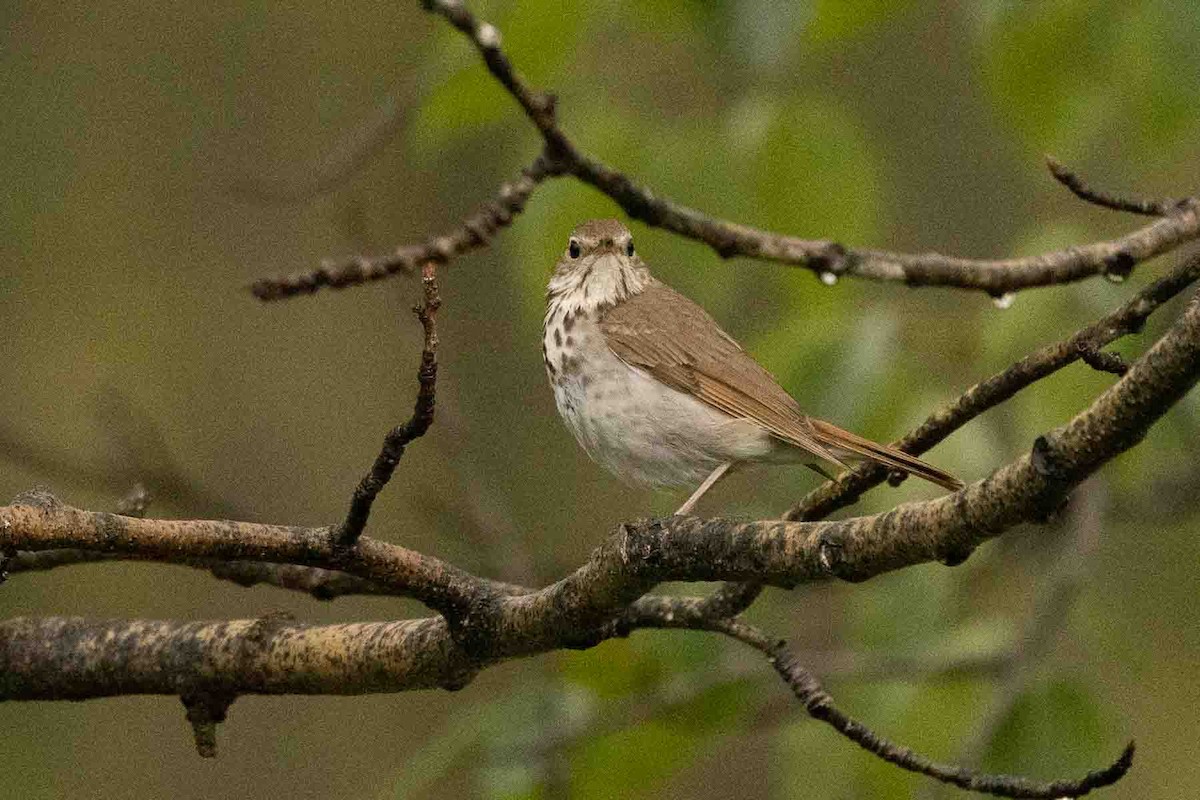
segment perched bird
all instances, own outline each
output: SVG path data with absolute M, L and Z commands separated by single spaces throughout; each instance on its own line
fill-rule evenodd
M 544 363 L 560 414 L 588 455 L 626 482 L 640 485 L 698 487 L 676 514 L 686 514 L 709 488 L 735 465 L 752 462 L 804 464 L 827 476 L 823 462 L 846 468 L 846 461 L 868 459 L 957 491 L 963 484 L 958 479 L 908 454 L 871 441 L 803 413 L 794 399 L 701 307 L 653 277 L 637 253 L 629 230 L 615 219 L 585 221 L 574 230 L 548 284 L 543 343 Z

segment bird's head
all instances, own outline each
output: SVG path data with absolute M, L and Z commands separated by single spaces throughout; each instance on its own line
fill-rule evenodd
M 648 270 L 636 252 L 631 232 L 616 219 L 598 219 L 584 222 L 573 230 L 557 263 L 548 288 L 548 298 L 552 303 L 556 299 L 586 310 L 613 304 L 641 291 L 649 277 Z

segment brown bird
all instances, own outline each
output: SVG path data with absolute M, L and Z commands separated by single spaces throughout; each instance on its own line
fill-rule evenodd
M 698 486 L 676 514 L 688 513 L 701 496 L 733 466 L 749 462 L 802 463 L 828 477 L 822 462 L 846 468 L 848 460 L 872 460 L 956 491 L 964 485 L 957 478 L 904 452 L 874 442 L 803 413 L 794 399 L 702 308 L 653 277 L 636 252 L 630 231 L 614 219 L 586 221 L 574 230 L 548 284 L 543 344 L 544 364 L 562 417 L 588 455 L 627 482 L 652 486 Z

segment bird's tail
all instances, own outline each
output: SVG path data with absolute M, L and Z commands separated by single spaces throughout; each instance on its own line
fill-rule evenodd
M 812 429 L 818 442 L 839 455 L 844 454 L 851 457 L 865 458 L 913 475 L 936 484 L 950 491 L 957 491 L 965 485 L 961 480 L 913 456 L 891 447 L 876 443 L 824 421 L 810 418 Z

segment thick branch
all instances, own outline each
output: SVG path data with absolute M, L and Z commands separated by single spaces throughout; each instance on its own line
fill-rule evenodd
M 222 520 L 182 520 L 142 519 L 72 508 L 43 493 L 26 493 L 0 512 L 0 550 L 51 550 L 61 548 L 78 548 L 184 565 L 210 567 L 210 561 L 260 561 L 337 570 L 372 581 L 395 595 L 416 598 L 435 610 L 449 611 L 470 605 L 477 591 L 500 594 L 523 590 L 510 585 L 478 578 L 439 559 L 362 536 L 354 549 L 339 547 L 329 527 L 305 528 Z
M 504 588 L 412 551 L 363 538 L 342 564 L 325 529 L 303 529 L 229 522 L 145 520 L 82 511 L 49 501 L 0 508 L 0 550 L 70 547 L 129 552 L 177 562 L 195 556 L 266 560 L 343 569 L 423 600 L 432 607 L 454 609 L 457 628 L 427 627 L 423 646 L 443 655 L 422 657 L 447 659 L 446 652 L 464 653 L 471 664 L 482 665 L 565 646 L 585 646 L 599 639 L 596 633 L 658 582 L 669 580 L 757 580 L 780 587 L 834 576 L 859 581 L 883 572 L 964 553 L 1016 524 L 1040 520 L 1060 506 L 1071 489 L 1107 461 L 1138 443 L 1152 424 L 1200 379 L 1200 301 L 1193 300 L 1173 328 L 1135 363 L 1126 374 L 1066 426 L 1037 440 L 1033 452 L 959 492 L 921 503 L 906 504 L 884 514 L 831 522 L 737 521 L 680 517 L 643 521 L 624 526 L 582 567 L 556 584 L 531 594 L 506 594 Z M 48 637 L 24 637 L 16 647 L 0 645 L 0 658 L 43 661 L 40 682 L 61 679 L 74 688 L 81 684 L 62 671 L 64 642 Z M 10 680 L 5 696 L 19 697 L 26 691 Z M 178 629 L 186 644 L 195 640 L 186 625 Z M 125 691 L 158 691 L 137 684 L 129 682 Z
M 471 667 L 454 648 L 441 618 L 389 622 L 312 626 L 271 619 L 210 622 L 100 621 L 77 618 L 17 618 L 0 623 L 0 698 L 8 700 L 80 699 L 139 693 L 178 695 L 201 692 L 236 694 L 347 694 L 458 686 L 470 679 Z
M 892 445 L 900 449 L 918 455 L 930 449 L 977 416 L 1009 399 L 1023 389 L 1082 358 L 1095 368 L 1104 367 L 1116 374 L 1124 374 L 1129 368 L 1117 355 L 1105 352 L 1101 348 L 1126 335 L 1139 331 L 1150 314 L 1200 278 L 1200 256 L 1193 255 L 1174 268 L 1169 274 L 1155 281 L 1114 311 L 1062 341 L 1042 348 L 1001 372 L 971 387 L 962 395 L 932 415 L 919 427 Z M 818 520 L 855 502 L 863 493 L 889 479 L 889 471 L 881 465 L 868 462 L 858 465 L 847 473 L 814 489 L 786 514 L 785 518 L 793 520 Z M 714 609 L 730 608 L 739 611 L 753 603 L 763 587 L 759 583 L 725 584 L 712 595 L 711 604 Z
M 1060 342 L 1041 349 L 994 376 L 975 385 L 957 399 L 935 413 L 914 431 L 894 445 L 918 455 L 941 441 L 970 420 L 1011 397 L 1024 388 L 1125 335 L 1138 331 L 1151 313 L 1200 278 L 1200 256 L 1191 257 L 1148 286 L 1116 310 Z M 388 586 L 336 570 L 295 565 L 196 558 L 187 560 L 187 565 L 211 570 L 215 576 L 247 586 L 263 583 L 306 592 L 321 600 L 349 594 L 409 594 L 407 586 Z M 863 492 L 883 482 L 889 476 L 885 469 L 864 464 L 847 474 L 814 490 L 789 512 L 788 519 L 816 520 L 854 502 Z M 21 552 L 7 562 L 8 571 L 15 572 L 55 568 L 63 565 L 138 556 L 75 550 L 55 550 L 38 552 Z M 723 585 L 706 602 L 704 616 L 712 618 L 735 615 L 749 606 L 761 591 L 761 583 Z M 510 593 L 531 592 L 510 586 Z

